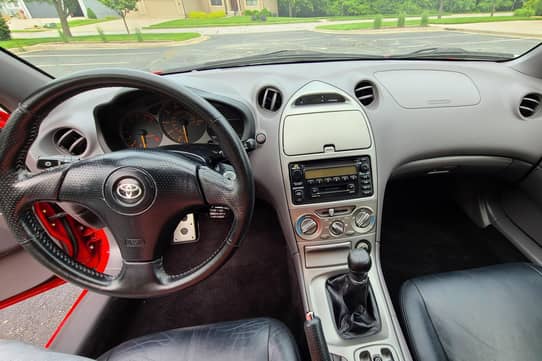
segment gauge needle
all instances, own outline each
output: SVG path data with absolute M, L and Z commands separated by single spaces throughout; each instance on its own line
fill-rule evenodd
M 143 148 L 147 148 L 147 144 L 145 135 L 141 135 L 140 138 L 141 136 L 142 145 L 143 143 Z
M 182 124 L 184 125 L 182 127 L 185 140 L 185 143 L 188 144 L 189 142 L 188 134 L 187 131 L 186 124 Z

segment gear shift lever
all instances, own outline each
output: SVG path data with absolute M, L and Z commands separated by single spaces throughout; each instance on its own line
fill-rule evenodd
M 347 261 L 348 261 L 349 274 L 351 279 L 356 282 L 361 282 L 367 279 L 367 274 L 371 267 L 372 263 L 371 259 L 367 251 L 363 249 L 355 249 L 350 251 Z
M 371 258 L 367 251 L 363 249 L 353 249 L 348 256 L 348 273 L 342 274 L 329 279 L 326 283 L 326 288 L 332 305 L 336 326 L 340 335 L 344 338 L 353 338 L 374 333 L 379 329 L 380 325 L 374 297 L 372 296 L 368 277 L 368 273 L 371 267 Z

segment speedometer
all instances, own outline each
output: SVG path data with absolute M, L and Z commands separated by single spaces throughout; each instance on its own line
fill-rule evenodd
M 150 148 L 157 147 L 160 145 L 162 138 L 162 132 L 154 116 L 150 113 L 143 111 L 134 111 L 127 114 L 121 121 L 121 136 L 126 146 L 133 148 Z
M 179 104 L 175 102 L 168 102 L 161 108 L 159 115 L 159 122 L 165 135 L 175 142 L 183 144 L 194 143 L 202 137 L 206 130 L 206 122 L 203 120 L 198 118 L 192 113 L 188 111 Z

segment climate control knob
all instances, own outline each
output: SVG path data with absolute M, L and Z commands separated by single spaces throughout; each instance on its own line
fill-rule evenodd
M 296 226 L 296 230 L 299 236 L 306 238 L 311 238 L 315 235 L 318 230 L 319 225 L 317 220 L 313 216 L 309 215 L 304 215 L 298 219 Z
M 354 223 L 357 228 L 362 232 L 366 232 L 373 228 L 375 221 L 375 217 L 373 211 L 369 208 L 364 207 L 357 210 L 354 214 Z
M 342 235 L 343 234 L 345 230 L 345 226 L 343 222 L 341 221 L 334 221 L 330 224 L 329 229 L 330 233 L 331 233 L 336 236 Z

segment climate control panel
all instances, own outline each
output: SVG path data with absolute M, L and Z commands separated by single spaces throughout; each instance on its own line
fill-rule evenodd
M 305 240 L 327 240 L 366 234 L 373 230 L 376 221 L 376 217 L 373 210 L 368 207 L 357 207 L 351 206 L 349 207 L 319 209 L 313 213 L 303 214 L 298 217 L 295 224 L 295 229 L 298 236 Z

